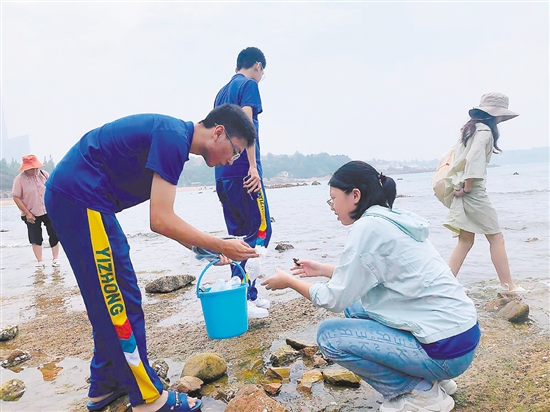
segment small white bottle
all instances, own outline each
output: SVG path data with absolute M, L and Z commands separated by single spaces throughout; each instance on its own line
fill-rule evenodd
M 255 250 L 259 257 L 253 258 L 248 259 L 245 265 L 245 270 L 247 274 L 250 281 L 252 281 L 256 279 L 260 276 L 261 272 L 261 266 L 262 262 L 266 255 L 267 251 L 265 247 L 261 246 L 256 246 Z

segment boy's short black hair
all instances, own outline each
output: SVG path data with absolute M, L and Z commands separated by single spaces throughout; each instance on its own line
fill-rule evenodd
M 249 47 L 242 50 L 239 54 L 237 58 L 237 70 L 246 69 L 251 68 L 256 62 L 260 62 L 262 64 L 262 68 L 266 69 L 266 61 L 264 53 L 259 49 L 255 47 Z
M 224 104 L 215 108 L 207 115 L 205 119 L 199 122 L 207 129 L 214 127 L 217 125 L 223 125 L 226 129 L 228 134 L 246 141 L 246 146 L 249 147 L 253 145 L 256 137 L 256 128 L 249 118 L 238 105 L 230 104 Z

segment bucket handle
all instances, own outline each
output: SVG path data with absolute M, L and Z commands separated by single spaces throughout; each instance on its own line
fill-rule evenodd
M 196 293 L 197 297 L 201 297 L 199 296 L 200 290 L 199 292 L 200 283 L 202 279 L 203 276 L 210 267 L 215 264 L 219 262 L 220 260 L 218 257 L 216 260 L 212 261 L 205 267 L 201 273 L 197 282 L 196 291 Z M 241 283 L 245 283 L 246 274 L 245 273 L 241 265 L 237 263 L 234 261 L 230 261 L 230 265 L 233 265 L 239 268 L 243 276 Z

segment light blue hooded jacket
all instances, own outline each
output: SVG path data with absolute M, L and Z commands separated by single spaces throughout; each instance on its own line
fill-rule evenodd
M 339 264 L 334 270 L 332 278 L 325 284 L 313 284 L 309 290 L 313 304 L 335 312 L 340 312 L 360 300 L 365 310 L 372 319 L 389 327 L 411 332 L 420 343 L 428 344 L 457 335 L 468 330 L 476 325 L 477 315 L 473 302 L 469 299 L 446 263 L 427 238 L 429 233 L 429 222 L 418 215 L 404 210 L 372 206 L 351 227 Z

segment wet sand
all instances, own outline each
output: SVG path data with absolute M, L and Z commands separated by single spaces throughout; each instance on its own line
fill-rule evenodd
M 33 279 L 34 288 L 28 308 L 34 310 L 34 316 L 19 325 L 19 334 L 14 340 L 0 343 L 0 356 L 3 360 L 14 349 L 30 351 L 32 358 L 13 371 L 3 371 L 2 383 L 15 377 L 26 381 L 27 391 L 19 402 L 0 402 L 0 408 L 5 411 L 32 410 L 51 411 L 64 410 L 85 411 L 85 399 L 87 392 L 88 360 L 92 357 L 93 346 L 91 330 L 85 311 L 74 308 L 67 303 L 80 298 L 77 286 L 64 287 L 62 277 L 73 275 L 62 271 L 47 273 L 37 271 Z M 476 360 L 471 368 L 457 379 L 461 390 L 457 395 L 457 411 L 484 410 L 517 410 L 512 406 L 523 400 L 517 388 L 523 385 L 533 407 L 529 411 L 544 410 L 543 405 L 550 406 L 550 387 L 548 378 L 544 379 L 542 368 L 548 369 L 548 341 L 549 333 L 548 286 L 536 280 L 522 285 L 533 290 L 523 298 L 531 307 L 531 322 L 524 325 L 514 325 L 482 310 L 484 303 L 497 297 L 493 286 L 481 282 L 469 288 L 468 293 L 478 307 L 483 336 Z M 239 337 L 225 340 L 208 339 L 202 319 L 162 326 L 163 320 L 186 310 L 187 302 L 198 299 L 194 296 L 194 284 L 167 295 L 155 295 L 144 303 L 150 360 L 165 359 L 169 363 L 171 380 L 177 379 L 184 362 L 192 355 L 205 352 L 220 353 L 230 365 L 230 382 L 237 379 L 231 372 L 244 359 L 257 356 L 267 362 L 271 351 L 287 337 L 303 336 L 308 340 L 315 340 L 315 327 L 324 319 L 338 315 L 316 308 L 304 298 L 288 298 L 283 291 L 271 296 L 274 302 L 268 318 L 250 320 L 248 332 Z M 375 406 L 380 397 L 366 384 L 359 389 L 340 394 L 345 403 L 358 406 L 365 402 Z M 210 411 L 223 410 L 223 402 L 205 399 Z M 301 398 L 286 402 L 280 400 L 285 406 L 298 405 L 308 400 L 300 394 Z M 536 394 L 529 393 L 530 387 L 536 387 Z M 2 305 L 8 304 L 10 299 L 2 299 Z

